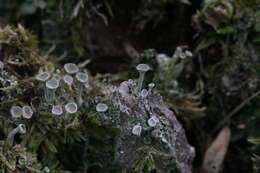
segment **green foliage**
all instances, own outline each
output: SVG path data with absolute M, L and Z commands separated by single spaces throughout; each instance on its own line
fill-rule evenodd
M 16 172 L 18 173 L 23 172 L 33 172 L 46 173 L 48 172 L 44 170 L 47 169 L 49 168 L 43 168 L 42 166 L 38 161 L 35 155 L 26 151 L 26 149 L 20 145 L 16 145 L 11 147 L 7 145 L 4 141 L 1 141 L 1 145 L 0 162 L 0 168 L 3 173 Z
M 216 107 L 218 103 L 222 104 L 220 115 L 225 116 L 233 108 L 241 102 L 257 92 L 259 84 L 259 71 L 257 70 L 260 66 L 259 61 L 259 45 L 254 42 L 255 36 L 259 35 L 258 31 L 255 29 L 258 23 L 257 11 L 254 6 L 237 1 L 225 1 L 221 2 L 213 1 L 204 6 L 203 10 L 198 13 L 195 17 L 196 26 L 199 34 L 198 40 L 198 44 L 196 51 L 201 54 L 202 58 L 200 61 L 202 61 L 202 74 L 208 81 L 205 86 L 209 95 L 213 96 L 212 98 L 219 96 L 216 103 L 212 102 L 211 107 Z M 256 107 L 252 105 L 251 109 L 256 109 Z M 211 110 L 208 114 L 214 114 Z M 232 98 L 236 98 L 237 100 L 232 101 Z M 214 52 L 215 51 L 221 51 L 219 52 Z M 213 54 L 208 53 L 213 52 Z
M 194 23 L 197 30 L 197 45 L 195 54 L 199 54 L 200 69 L 200 74 L 205 86 L 205 93 L 204 102 L 207 106 L 207 118 L 203 124 L 205 125 L 204 130 L 206 131 L 216 127 L 210 132 L 213 133 L 226 123 L 232 127 L 232 143 L 231 147 L 242 147 L 244 152 L 239 155 L 231 150 L 229 154 L 239 157 L 240 162 L 247 163 L 246 159 L 250 157 L 251 153 L 259 153 L 259 146 L 253 146 L 249 142 L 255 143 L 259 137 L 259 103 L 259 87 L 260 83 L 259 78 L 260 58 L 260 54 L 259 44 L 255 41 L 259 36 L 258 24 L 259 20 L 258 14 L 259 8 L 259 2 L 255 1 L 228 1 L 205 1 L 203 9 L 196 14 L 194 18 Z M 243 147 L 240 143 L 244 143 Z

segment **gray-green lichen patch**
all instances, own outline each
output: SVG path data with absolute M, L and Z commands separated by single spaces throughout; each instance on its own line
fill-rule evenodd
M 19 143 L 30 152 L 37 155 L 40 163 L 49 167 L 52 171 L 65 169 L 68 162 L 70 170 L 81 170 L 86 171 L 94 169 L 95 171 L 116 170 L 120 172 L 138 173 L 155 171 L 159 173 L 170 173 L 171 171 L 185 173 L 191 172 L 191 164 L 195 154 L 194 148 L 188 144 L 184 130 L 173 114 L 164 104 L 161 95 L 154 91 L 155 84 L 151 84 L 147 87 L 143 87 L 143 75 L 139 83 L 132 79 L 122 82 L 119 87 L 112 86 L 109 75 L 91 77 L 87 69 L 80 67 L 76 64 L 72 63 L 65 64 L 61 69 L 53 67 L 34 46 L 33 41 L 29 42 L 30 35 L 21 26 L 17 28 L 5 27 L 2 34 L 9 33 L 10 38 L 6 36 L 2 43 L 4 47 L 10 47 L 12 42 L 18 52 L 12 52 L 1 59 L 0 74 L 0 91 L 1 103 L 0 112 L 2 123 L 1 133 L 7 138 L 11 147 Z M 17 135 L 18 141 L 14 136 L 14 132 L 21 123 L 26 129 L 26 133 Z M 18 53 L 22 55 L 17 64 L 11 64 Z M 81 153 L 75 161 L 70 158 L 77 152 Z M 25 67 L 25 73 L 20 73 L 19 67 Z M 26 70 L 31 70 L 31 66 L 37 67 L 28 74 Z M 30 52 L 38 55 L 34 56 L 26 54 Z M 20 38 L 25 44 L 20 43 Z
M 113 101 L 119 111 L 113 113 L 111 121 L 116 123 L 120 130 L 120 132 L 117 138 L 117 143 L 116 156 L 120 163 L 125 165 L 127 171 L 131 170 L 135 172 L 141 172 L 146 170 L 155 170 L 158 172 L 170 172 L 176 169 L 183 173 L 191 172 L 191 166 L 195 153 L 194 148 L 188 144 L 184 130 L 176 118 L 172 111 L 169 110 L 163 103 L 162 98 L 158 93 L 151 91 L 148 94 L 144 99 L 139 92 L 136 96 L 134 93 L 137 85 L 133 80 L 122 82 L 121 87 L 121 93 L 119 93 L 120 90 L 116 91 L 115 98 Z M 148 123 L 151 117 L 156 117 L 155 122 L 152 126 Z M 122 91 L 122 85 L 124 85 L 124 91 Z M 172 166 L 173 162 L 176 166 Z

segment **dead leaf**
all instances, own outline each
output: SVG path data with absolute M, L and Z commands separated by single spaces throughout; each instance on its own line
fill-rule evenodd
M 203 165 L 203 169 L 205 173 L 220 173 L 221 169 L 228 147 L 230 140 L 231 132 L 229 127 L 224 127 L 219 133 L 215 140 L 214 140 L 210 146 L 207 150 L 204 156 Z

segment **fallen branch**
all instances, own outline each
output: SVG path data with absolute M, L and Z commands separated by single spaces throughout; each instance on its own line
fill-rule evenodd
M 249 97 L 237 106 L 221 121 L 218 123 L 213 131 L 213 133 L 217 131 L 220 128 L 229 120 L 243 108 L 247 105 L 248 101 L 249 102 L 259 95 L 260 95 L 260 89 L 259 91 L 255 93 L 251 96 Z

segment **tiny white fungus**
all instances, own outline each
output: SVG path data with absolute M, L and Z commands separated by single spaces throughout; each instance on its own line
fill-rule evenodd
M 182 59 L 185 59 L 187 57 L 185 53 L 182 53 L 178 56 Z
M 192 52 L 188 50 L 185 51 L 186 56 L 191 57 L 193 56 Z
M 25 124 L 19 124 L 18 126 L 18 130 L 20 134 L 25 134 L 26 132 L 26 128 Z
M 152 89 L 153 87 L 154 89 L 155 85 L 154 83 L 150 83 L 149 82 L 148 87 Z
M 146 89 L 142 89 L 140 94 L 142 98 L 146 98 L 148 95 L 148 91 Z
M 72 85 L 74 80 L 72 76 L 70 75 L 65 75 L 63 78 L 64 82 L 68 85 L 71 86 Z
M 61 79 L 61 76 L 58 74 L 53 74 L 53 77 L 52 78 L 58 81 L 62 80 Z
M 64 68 L 67 73 L 72 74 L 77 73 L 79 70 L 78 66 L 76 64 L 72 63 L 68 63 L 64 65 Z
M 51 79 L 46 82 L 46 87 L 49 89 L 57 89 L 59 86 L 59 81 L 55 79 Z
M 90 88 L 90 85 L 87 83 L 86 84 L 85 82 L 84 87 L 88 89 Z
M 43 170 L 45 171 L 43 172 L 50 173 L 50 168 L 46 166 L 45 166 Z
M 23 118 L 30 119 L 32 117 L 33 113 L 33 111 L 30 106 L 23 106 L 22 110 L 22 114 Z
M 174 54 L 178 56 L 183 52 L 181 51 L 183 51 L 181 47 L 176 47 L 175 53 Z
M 86 83 L 88 80 L 88 74 L 87 73 L 79 72 L 76 74 L 76 78 L 79 82 L 83 83 Z
M 162 142 L 167 143 L 169 142 L 166 140 L 167 139 L 163 137 L 161 138 Z
M 78 109 L 78 107 L 76 103 L 74 102 L 69 102 L 71 103 L 67 103 L 65 106 L 65 109 L 67 113 L 72 114 L 76 113 Z
M 127 83 L 129 83 L 127 81 L 123 81 L 122 83 L 121 81 L 119 88 L 118 89 L 119 93 L 123 94 L 121 95 L 128 94 L 130 92 L 129 88 Z
M 10 112 L 13 118 L 20 118 L 22 115 L 22 108 L 19 106 L 12 106 L 10 110 Z
M 140 136 L 141 135 L 142 127 L 139 125 L 135 125 L 132 130 L 132 134 L 137 135 L 135 136 Z
M 148 84 L 149 90 L 147 90 L 151 93 L 153 89 L 155 86 L 155 84 L 154 83 L 150 83 Z
M 164 58 L 167 57 L 166 54 L 160 53 L 162 54 L 158 54 L 156 57 L 156 59 Z
M 178 86 L 178 81 L 177 80 L 173 80 L 172 82 L 173 88 L 177 88 Z
M 136 66 L 136 68 L 139 72 L 143 71 L 141 72 L 146 72 L 150 70 L 150 67 L 146 64 L 140 64 Z
M 102 103 L 98 103 L 96 107 L 96 111 L 99 112 L 106 112 L 108 110 L 108 106 L 106 104 Z
M 61 105 L 53 105 L 52 110 L 52 114 L 57 115 L 61 115 L 63 112 L 63 110 Z
M 128 81 L 127 82 L 132 85 L 133 85 L 134 81 L 133 79 L 128 79 Z
M 168 66 L 170 62 L 171 59 L 167 56 L 164 54 L 158 54 L 156 57 L 156 59 L 159 65 L 163 68 L 168 68 Z
M 48 72 L 43 72 L 41 73 L 36 76 L 36 79 L 43 82 L 49 79 L 50 75 Z
M 146 64 L 140 64 L 136 66 L 136 70 L 137 69 L 139 73 L 139 77 L 138 81 L 137 90 L 136 90 L 138 94 L 141 90 L 143 81 L 144 81 L 144 76 L 146 72 L 150 70 L 150 67 Z
M 156 121 L 154 122 L 159 123 L 160 122 L 158 118 L 156 116 L 152 116 L 152 118 Z
M 150 127 L 155 127 L 156 125 L 159 121 L 159 119 L 155 116 L 152 116 L 150 119 L 149 117 L 148 124 Z

